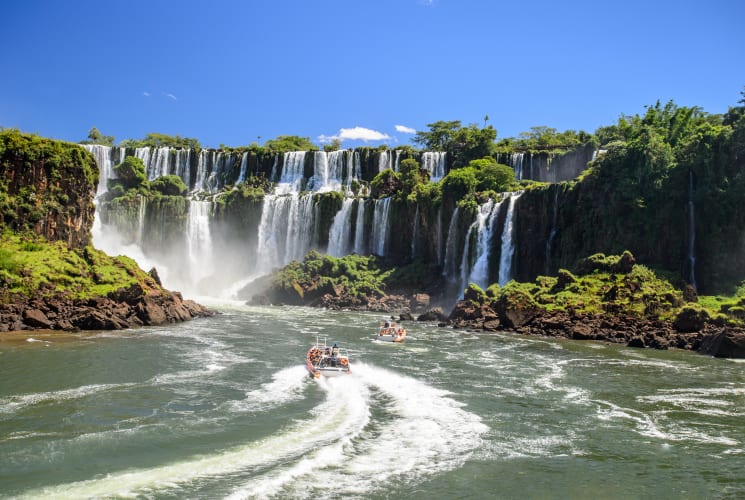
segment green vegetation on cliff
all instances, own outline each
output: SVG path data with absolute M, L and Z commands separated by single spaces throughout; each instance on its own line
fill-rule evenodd
M 98 169 L 91 154 L 78 145 L 43 138 L 13 130 L 0 131 L 0 203 L 3 215 L 0 237 L 0 304 L 60 296 L 79 299 L 105 296 L 114 291 L 139 283 L 144 290 L 161 289 L 154 279 L 140 269 L 132 259 L 125 257 L 110 257 L 90 246 L 90 232 L 93 221 L 93 198 L 98 180 Z M 140 183 L 137 168 L 130 172 L 132 184 Z
M 311 251 L 302 262 L 293 261 L 274 275 L 271 282 L 272 294 L 290 303 L 304 303 L 327 293 L 357 297 L 370 295 L 375 296 L 383 295 L 385 288 L 385 281 L 391 274 L 393 270 L 384 270 L 379 267 L 375 256 L 350 255 L 340 258 L 324 255 Z
M 32 231 L 46 236 L 50 239 L 63 239 L 73 246 L 83 246 L 89 242 L 89 235 L 85 227 L 92 223 L 94 207 L 92 202 L 99 176 L 99 172 L 94 158 L 81 147 L 75 144 L 52 140 L 14 130 L 2 130 L 0 134 L 0 213 L 2 217 L 1 226 L 16 231 Z
M 480 128 L 474 124 L 464 127 L 458 119 L 453 121 L 439 121 L 428 124 L 430 131 L 418 131 L 412 139 L 413 142 L 430 151 L 443 151 L 447 152 L 451 168 L 457 168 L 465 166 L 471 160 L 491 155 L 494 151 L 494 142 L 498 132 L 490 125 Z
M 617 254 L 628 248 L 644 264 L 674 272 L 704 292 L 732 291 L 745 276 L 745 247 L 742 228 L 745 224 L 745 107 L 732 108 L 724 115 L 709 115 L 697 108 L 680 107 L 671 102 L 664 105 L 659 103 L 648 107 L 644 115 L 621 117 L 616 125 L 599 129 L 597 135 L 604 150 L 583 177 L 562 190 L 557 224 L 560 229 L 556 242 L 552 268 L 569 267 L 580 257 L 599 252 Z M 554 203 L 548 186 L 543 191 L 535 190 L 520 200 L 527 210 L 524 230 L 534 232 L 539 221 L 530 220 L 530 212 Z M 523 262 L 521 276 L 534 275 L 543 268 L 544 258 L 536 262 Z M 530 252 L 539 256 L 545 244 L 545 236 Z M 690 267 L 691 257 L 695 257 L 695 274 Z M 519 235 L 521 242 L 531 243 Z
M 78 250 L 68 248 L 62 241 L 50 242 L 40 237 L 30 234 L 15 233 L 7 231 L 0 236 L 0 303 L 7 303 L 29 298 L 50 297 L 61 295 L 82 300 L 104 295 L 139 282 L 145 289 L 158 288 L 153 279 L 139 268 L 133 260 L 125 256 L 111 257 L 91 246 Z
M 648 267 L 638 264 L 630 251 L 618 256 L 598 254 L 580 260 L 574 272 L 564 269 L 559 270 L 557 276 L 540 276 L 533 282 L 521 282 L 511 281 L 503 287 L 493 284 L 484 291 L 471 282 L 464 296 L 478 305 L 486 304 L 496 310 L 503 304 L 508 304 L 511 309 L 519 310 L 566 311 L 579 314 L 626 316 L 642 319 L 677 322 L 681 317 L 699 317 L 703 321 L 711 321 L 736 325 L 745 325 L 745 296 L 724 298 L 719 302 L 708 300 L 700 304 L 686 302 L 683 292 Z

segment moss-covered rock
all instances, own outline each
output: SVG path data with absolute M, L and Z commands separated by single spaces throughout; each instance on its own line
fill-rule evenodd
M 495 309 L 500 319 L 502 326 L 506 328 L 513 328 L 520 327 L 528 323 L 540 313 L 543 309 L 536 301 L 531 292 L 531 285 L 519 283 L 513 281 L 507 284 L 503 289 L 495 304 Z
M 711 319 L 711 316 L 707 310 L 697 304 L 686 304 L 677 313 L 673 321 L 673 326 L 677 331 L 686 333 L 697 332 L 703 329 L 707 321 Z

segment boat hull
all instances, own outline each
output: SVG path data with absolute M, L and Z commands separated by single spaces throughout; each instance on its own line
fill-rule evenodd
M 350 374 L 350 370 L 341 368 L 319 368 L 314 371 L 324 377 L 337 377 L 346 375 Z
M 311 347 L 306 355 L 306 367 L 311 377 L 318 378 L 322 376 L 327 377 L 336 377 L 351 374 L 349 359 L 347 356 L 336 356 L 327 354 L 330 352 L 325 345 L 317 344 Z
M 398 343 L 403 342 L 405 336 L 401 336 L 381 335 L 377 335 L 374 340 L 381 342 L 391 342 Z

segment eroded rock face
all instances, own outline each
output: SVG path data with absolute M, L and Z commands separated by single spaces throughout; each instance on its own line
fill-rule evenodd
M 721 330 L 708 334 L 703 337 L 699 351 L 700 353 L 716 357 L 735 358 L 745 358 L 745 333 L 732 330 L 733 329 L 722 328 Z
M 98 168 L 92 155 L 77 145 L 9 131 L 0 137 L 0 175 L 5 181 L 5 193 L 9 198 L 14 209 L 3 214 L 2 224 L 15 231 L 30 230 L 50 241 L 63 241 L 71 248 L 81 248 L 90 243 L 95 208 L 93 202 L 98 178 Z
M 138 286 L 116 291 L 108 297 L 98 297 L 82 301 L 58 297 L 33 299 L 28 302 L 0 305 L 0 331 L 48 329 L 67 331 L 92 330 L 118 330 L 148 325 L 160 325 L 188 320 L 200 317 L 211 316 L 215 313 L 190 300 L 184 300 L 178 292 L 162 292 L 147 294 L 137 292 Z

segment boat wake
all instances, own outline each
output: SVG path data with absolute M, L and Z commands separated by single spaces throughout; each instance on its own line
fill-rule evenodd
M 266 438 L 241 444 L 207 456 L 192 456 L 185 460 L 145 469 L 113 472 L 104 477 L 47 487 L 27 494 L 31 497 L 75 498 L 167 494 L 198 494 L 201 488 L 217 489 L 230 498 L 366 495 L 383 487 L 388 491 L 397 484 L 416 483 L 436 473 L 457 468 L 467 460 L 482 443 L 482 436 L 488 429 L 479 417 L 469 412 L 447 392 L 430 386 L 422 381 L 364 363 L 355 363 L 355 374 L 347 377 L 312 380 L 303 375 L 302 366 L 283 369 L 269 382 L 247 394 L 247 405 L 234 414 L 246 418 L 246 411 L 281 410 L 281 405 L 321 397 L 320 403 L 309 406 L 306 418 L 295 421 Z

